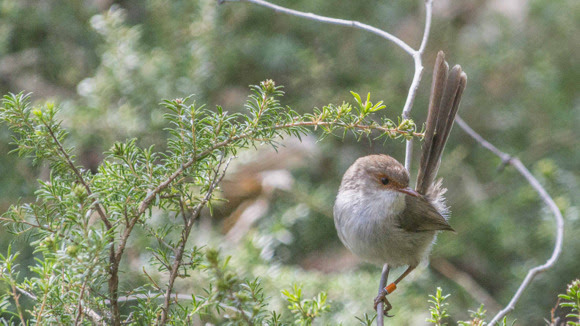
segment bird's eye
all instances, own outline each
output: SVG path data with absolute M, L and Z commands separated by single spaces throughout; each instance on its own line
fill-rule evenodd
M 381 181 L 383 185 L 387 185 L 389 183 L 389 179 L 385 177 L 384 177 L 380 179 L 382 180 Z

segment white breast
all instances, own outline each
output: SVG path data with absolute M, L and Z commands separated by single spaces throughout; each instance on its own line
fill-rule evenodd
M 399 227 L 399 220 L 401 212 L 405 209 L 405 195 L 394 190 L 385 190 L 370 192 L 348 190 L 339 192 L 334 207 L 334 218 L 338 234 L 345 246 L 358 256 L 370 262 L 381 264 L 387 263 L 393 266 L 418 264 L 427 251 L 434 238 L 435 232 L 407 232 Z

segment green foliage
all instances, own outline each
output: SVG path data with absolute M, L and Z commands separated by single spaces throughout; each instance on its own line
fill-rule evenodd
M 370 317 L 366 312 L 361 319 L 361 317 L 356 317 L 356 318 L 360 323 L 361 325 L 370 326 L 371 326 L 377 317 L 376 313 L 374 316 Z
M 31 244 L 36 256 L 36 265 L 29 266 L 32 276 L 21 276 L 17 261 L 18 253 L 1 256 L 2 280 L 8 287 L 16 309 L 11 313 L 23 322 L 70 324 L 88 319 L 95 323 L 105 320 L 115 323 L 125 320 L 143 323 L 190 323 L 192 318 L 235 325 L 264 323 L 278 326 L 282 317 L 279 313 L 266 310 L 267 303 L 259 276 L 248 279 L 228 268 L 228 258 L 222 260 L 217 250 L 187 246 L 194 223 L 206 206 L 211 210 L 217 198 L 216 191 L 230 161 L 241 149 L 267 144 L 277 147 L 277 139 L 287 136 L 300 137 L 308 132 L 307 127 L 321 127 L 323 137 L 343 128 L 361 138 L 378 131 L 378 137 L 389 136 L 393 138 L 417 136 L 413 129 L 402 130 L 388 122 L 383 125 L 374 122 L 370 115 L 382 108 L 381 102 L 372 106 L 369 94 L 363 108 L 354 113 L 350 104 L 329 105 L 313 113 L 301 115 L 281 105 L 279 99 L 283 94 L 281 87 L 269 80 L 253 87 L 246 106 L 246 113 L 228 113 L 218 106 L 214 112 L 185 98 L 165 101 L 168 138 L 165 152 L 155 151 L 154 147 L 141 148 L 134 139 L 114 143 L 96 174 L 86 171 L 75 163 L 74 148 L 66 146 L 67 134 L 57 119 L 58 108 L 52 104 L 36 107 L 31 105 L 29 95 L 11 94 L 4 97 L 0 111 L 0 119 L 14 132 L 13 143 L 18 153 L 32 158 L 37 165 L 48 160 L 51 172 L 48 181 L 40 180 L 35 202 L 11 206 L 1 217 L 2 224 L 15 235 L 28 234 L 35 239 Z M 167 284 L 161 284 L 144 269 L 142 274 L 148 281 L 131 290 L 119 288 L 126 249 L 134 229 L 143 229 L 156 244 L 146 248 L 152 266 L 169 279 Z M 296 324 L 310 325 L 313 320 L 329 309 L 324 291 L 313 299 L 303 299 L 301 287 L 295 286 L 292 291 L 282 291 Z M 176 279 L 188 277 L 201 272 L 208 274 L 207 286 L 202 291 L 205 295 L 191 294 L 191 303 L 174 302 L 170 299 Z M 154 228 L 151 221 L 159 214 L 173 216 L 174 222 Z M 138 299 L 127 314 L 120 311 L 119 302 L 123 298 Z M 33 304 L 25 313 L 18 301 L 22 291 Z M 111 309 L 104 315 L 99 311 Z
M 431 316 L 426 321 L 438 326 L 448 325 L 443 320 L 447 318 L 452 318 L 448 312 L 450 306 L 447 300 L 450 296 L 450 294 L 442 295 L 442 289 L 438 287 L 435 295 L 429 295 L 430 299 L 427 301 L 432 304 L 429 309 Z M 470 320 L 466 321 L 458 321 L 457 324 L 463 326 L 483 326 L 488 324 L 485 322 L 486 312 L 482 303 L 476 311 L 469 310 Z M 507 316 L 506 316 L 500 320 L 502 326 L 508 326 Z M 515 319 L 511 324 L 511 325 L 515 324 Z
M 361 114 L 365 115 L 363 114 L 373 113 L 383 109 L 387 106 L 383 105 L 383 101 L 379 101 L 379 102 L 373 105 L 373 104 L 370 100 L 370 93 L 367 94 L 367 97 L 365 102 L 363 103 L 359 94 L 351 91 L 351 93 L 354 97 L 356 101 L 357 105 L 357 111 Z
M 558 296 L 562 301 L 560 303 L 560 307 L 570 308 L 571 313 L 567 314 L 565 318 L 569 318 L 568 325 L 576 326 L 580 325 L 580 279 L 576 279 L 569 284 L 566 291 L 566 294 L 561 294 Z
M 438 287 L 435 295 L 428 295 L 431 299 L 427 301 L 432 304 L 429 309 L 430 315 L 431 313 L 431 318 L 428 318 L 426 321 L 438 326 L 447 325 L 443 321 L 443 319 L 449 317 L 447 310 L 447 306 L 450 304 L 444 301 L 450 296 L 450 294 L 442 295 L 442 288 Z
M 267 11 L 247 3 L 235 2 L 217 6 L 215 0 L 176 0 L 120 1 L 109 7 L 110 1 L 48 1 L 39 6 L 34 1 L 4 0 L 0 12 L 0 61 L 2 69 L 2 92 L 34 91 L 36 101 L 58 99 L 62 125 L 69 134 L 62 145 L 75 156 L 74 163 L 97 173 L 105 150 L 134 138 L 135 146 L 157 155 L 157 163 L 168 153 L 163 110 L 156 105 L 160 98 L 179 98 L 195 92 L 198 103 L 222 103 L 225 111 L 248 113 L 242 106 L 246 92 L 240 88 L 268 76 L 289 86 L 285 101 L 301 114 L 327 102 L 339 103 L 351 97 L 345 90 L 370 90 L 396 111 L 403 105 L 412 75 L 412 63 L 407 54 L 373 35 L 353 29 L 325 25 Z M 470 77 L 460 116 L 500 149 L 519 155 L 525 165 L 535 166 L 534 173 L 559 205 L 566 219 L 565 248 L 580 248 L 579 189 L 580 154 L 574 141 L 578 139 L 577 86 L 579 64 L 577 36 L 580 20 L 578 0 L 533 0 L 507 10 L 501 1 L 475 7 L 465 2 L 434 2 L 433 24 L 423 61 L 425 69 L 412 114 L 419 126 L 426 112 L 431 64 L 442 44 L 450 60 L 462 64 Z M 445 180 L 457 235 L 440 236 L 432 257 L 451 260 L 458 267 L 477 266 L 464 270 L 500 302 L 508 302 L 532 262 L 542 258 L 553 244 L 553 224 L 531 188 L 508 167 L 501 174 L 495 171 L 496 159 L 467 139 L 455 127 L 441 165 L 440 174 Z M 386 152 L 400 158 L 403 145 L 392 141 L 384 145 L 356 143 L 353 136 L 341 141 L 325 140 L 316 147 L 317 159 L 291 171 L 296 180 L 292 189 L 273 194 L 267 217 L 257 222 L 245 239 L 253 253 L 234 267 L 251 271 L 249 279 L 266 274 L 252 265 L 269 249 L 266 265 L 282 262 L 286 273 L 274 285 L 263 279 L 272 302 L 277 303 L 279 287 L 295 275 L 307 290 L 327 290 L 336 308 L 322 319 L 327 325 L 350 319 L 345 310 L 370 311 L 368 303 L 358 299 L 372 293 L 379 271 L 362 264 L 323 278 L 303 266 L 303 259 L 340 246 L 332 222 L 324 214 L 330 212 L 342 172 L 355 158 L 373 152 Z M 294 0 L 291 8 L 359 21 L 388 30 L 413 45 L 419 44 L 424 11 L 421 2 L 345 2 L 338 6 L 330 1 Z M 137 220 L 127 247 L 141 249 L 137 260 L 133 250 L 121 267 L 121 291 L 131 291 L 148 280 L 139 267 L 149 260 L 170 262 L 175 255 L 159 238 L 174 247 L 179 240 L 182 216 L 154 207 L 150 216 Z M 37 179 L 58 184 L 45 165 L 31 166 L 30 162 L 11 155 L 0 155 L 0 205 L 3 213 L 13 204 L 17 215 L 42 217 L 44 209 L 36 202 Z M 523 324 L 538 325 L 554 304 L 554 298 L 570 279 L 577 278 L 580 265 L 576 250 L 563 250 L 556 269 L 542 275 L 541 285 L 528 288 L 512 314 Z M 28 242 L 38 240 L 38 232 L 23 223 L 6 227 L 17 235 L 7 234 L 5 227 L 0 227 L 0 252 L 5 254 L 12 240 L 12 252 L 20 252 L 21 277 L 38 277 L 28 269 L 42 253 L 33 254 Z M 414 285 L 419 290 L 401 292 L 394 298 L 418 304 L 395 304 L 397 324 L 422 311 L 423 292 L 439 280 L 437 274 L 426 273 Z M 82 258 L 83 246 L 63 245 L 60 236 L 51 236 L 39 245 L 52 251 Z M 480 302 L 465 295 L 448 307 L 450 315 L 460 315 Z M 105 234 L 94 204 L 89 200 L 86 222 Z M 84 192 L 78 181 L 66 192 L 84 202 L 101 194 Z M 223 213 L 219 211 L 221 195 L 210 199 L 214 211 L 213 230 L 218 230 Z M 0 129 L 1 154 L 14 149 L 9 143 L 10 133 Z M 49 228 L 61 225 L 41 220 L 36 225 Z M 158 198 L 158 204 L 171 195 L 169 189 Z M 32 302 L 21 294 L 25 310 Z M 238 257 L 239 248 L 223 250 Z M 462 289 L 447 288 L 457 298 Z M 263 239 L 284 243 L 277 248 Z M 386 109 L 371 119 L 379 122 Z M 106 157 L 121 164 L 125 158 Z M 154 280 L 165 279 L 148 270 Z M 353 112 L 361 107 L 353 100 Z M 26 212 L 28 202 L 35 206 Z
M 206 298 L 196 299 L 194 303 L 194 309 L 198 310 L 205 304 L 213 304 L 216 314 L 222 314 L 229 323 L 233 325 L 262 324 L 262 323 L 275 324 L 278 316 L 266 310 L 267 303 L 264 296 L 260 278 L 245 281 L 228 267 L 229 258 L 222 261 L 217 250 L 210 249 L 206 251 L 207 264 L 205 267 L 209 272 L 211 276 L 210 282 L 211 288 L 204 291 L 210 295 Z M 214 315 L 214 320 L 218 317 Z
M 212 69 L 208 59 L 209 54 L 207 38 L 212 35 L 215 6 L 209 6 L 208 0 L 178 1 L 173 4 L 180 9 L 169 8 L 161 1 L 155 0 L 141 4 L 151 10 L 143 24 L 130 24 L 132 12 L 117 5 L 97 13 L 89 19 L 86 29 L 92 32 L 100 42 L 97 51 L 100 61 L 98 67 L 88 76 L 78 83 L 77 89 L 81 97 L 73 113 L 77 122 L 83 123 L 93 137 L 102 132 L 108 132 L 117 137 L 134 137 L 160 139 L 164 122 L 160 113 L 154 109 L 160 98 L 177 98 L 193 93 L 200 95 L 204 92 L 204 83 Z M 107 125 L 86 123 L 86 119 L 96 119 L 109 121 Z M 190 36 L 190 30 L 203 30 L 207 35 Z M 151 24 L 156 24 L 155 20 L 162 22 L 163 27 L 152 28 Z M 152 38 L 156 41 L 155 46 L 146 43 Z M 111 139 L 110 135 L 103 135 L 99 137 Z
M 12 249 L 10 245 L 6 255 L 0 254 L 0 280 L 8 286 L 7 293 L 2 294 L 0 297 L 0 313 L 10 316 L 10 322 L 22 315 L 22 308 L 18 299 L 19 295 L 17 287 L 17 280 L 19 277 L 20 272 L 18 271 L 19 265 L 15 262 L 19 255 L 18 253 L 12 254 Z M 9 300 L 10 296 L 15 299 L 15 310 Z
M 176 323 L 182 323 L 190 324 L 195 321 L 202 321 L 206 323 L 225 325 L 281 325 L 281 315 L 274 311 L 267 310 L 267 299 L 264 295 L 260 279 L 246 280 L 239 274 L 229 267 L 229 258 L 223 258 L 218 250 L 212 249 L 194 250 L 195 263 L 188 269 L 188 273 L 202 273 L 209 276 L 207 286 L 198 294 L 192 294 L 190 298 L 180 298 L 176 305 L 172 310 L 172 321 Z M 161 311 L 155 302 L 155 298 L 143 290 L 143 295 L 133 312 L 134 322 L 141 324 L 151 323 Z
M 458 325 L 465 326 L 484 326 L 485 322 L 484 322 L 486 314 L 486 311 L 483 304 L 481 304 L 479 308 L 475 311 L 470 310 L 470 318 L 472 318 L 468 321 L 460 321 L 459 320 Z
M 302 292 L 302 287 L 296 284 L 294 284 L 292 289 L 284 289 L 280 291 L 289 304 L 288 309 L 293 313 L 296 326 L 297 325 L 306 326 L 310 326 L 316 317 L 320 316 L 324 312 L 329 311 L 330 306 L 327 302 L 327 297 L 326 293 L 322 292 L 312 299 L 303 299 Z
M 60 122 L 55 121 L 55 117 L 58 111 L 54 104 L 48 102 L 44 107 L 34 108 L 30 105 L 30 94 L 25 94 L 21 93 L 16 95 L 12 94 L 4 97 L 2 102 L 3 106 L 0 110 L 0 121 L 6 123 L 12 131 L 16 134 L 13 138 L 13 144 L 17 146 L 17 151 L 19 155 L 24 155 L 32 157 L 35 163 L 45 160 L 49 161 L 55 172 L 62 172 L 65 168 L 66 162 L 60 159 L 61 155 L 70 157 L 72 149 L 64 149 L 61 144 L 67 134 L 60 126 Z
M 2 294 L 4 295 L 0 296 L 0 315 L 12 315 L 12 317 L 15 317 L 15 314 L 9 310 L 11 305 L 9 301 L 10 296 L 7 294 Z

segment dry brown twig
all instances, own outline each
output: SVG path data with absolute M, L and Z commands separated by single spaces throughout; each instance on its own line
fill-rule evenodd
M 424 32 L 420 46 L 417 51 L 397 37 L 383 30 L 357 21 L 338 19 L 295 10 L 276 5 L 263 0 L 217 0 L 220 4 L 227 2 L 247 2 L 273 9 L 274 11 L 315 21 L 360 29 L 374 34 L 389 40 L 413 57 L 415 71 L 402 113 L 403 118 L 409 118 L 418 87 L 422 77 L 423 69 L 422 58 L 429 36 L 432 17 L 432 10 L 433 0 L 425 0 L 425 7 L 426 15 Z M 525 167 L 519 159 L 502 152 L 471 129 L 461 118 L 457 117 L 456 120 L 460 127 L 482 146 L 501 158 L 504 163 L 514 166 L 528 181 L 555 215 L 556 231 L 556 241 L 552 255 L 546 263 L 531 269 L 508 305 L 493 318 L 489 325 L 495 324 L 512 310 L 524 291 L 538 273 L 545 271 L 554 265 L 558 258 L 562 249 L 563 231 L 563 217 L 552 199 L 541 185 Z M 405 167 L 410 171 L 413 143 L 411 138 L 406 144 Z M 377 325 L 383 326 L 382 309 L 382 303 L 377 306 Z M 385 264 L 383 270 L 380 288 L 385 286 L 389 270 Z
M 199 216 L 202 210 L 212 197 L 214 191 L 223 178 L 233 157 L 228 158 L 226 162 L 224 155 L 222 155 L 217 166 L 214 171 L 214 175 L 211 181 L 206 195 L 195 207 L 192 211 L 188 214 L 189 218 L 185 218 L 185 222 L 180 241 L 176 249 L 173 265 L 168 269 L 170 272 L 168 283 L 165 295 L 164 303 L 159 324 L 162 325 L 166 324 L 169 317 L 169 307 L 171 303 L 172 293 L 175 281 L 179 273 L 179 269 L 191 231 L 195 221 Z

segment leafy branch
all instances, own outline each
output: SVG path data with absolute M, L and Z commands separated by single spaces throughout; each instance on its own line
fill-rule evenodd
M 373 114 L 386 108 L 383 102 L 373 103 L 368 93 L 365 102 L 357 93 L 353 93 L 355 104 L 328 105 L 302 115 L 280 104 L 283 88 L 268 80 L 253 88 L 243 113 L 229 113 L 218 106 L 215 111 L 197 105 L 188 98 L 165 101 L 169 136 L 166 152 L 155 151 L 154 147 L 141 148 L 135 139 L 114 143 L 95 175 L 76 166 L 73 147 L 65 147 L 67 134 L 57 119 L 58 108 L 50 103 L 40 107 L 31 106 L 29 94 L 10 94 L 3 98 L 0 118 L 14 132 L 13 143 L 18 153 L 32 158 L 36 164 L 46 160 L 52 169 L 49 180 L 41 181 L 36 202 L 12 206 L 0 219 L 14 233 L 32 232 L 38 240 L 34 244 L 41 257 L 32 269 L 38 276 L 19 285 L 12 281 L 16 288 L 25 289 L 39 305 L 34 314 L 37 320 L 53 315 L 61 317 L 49 320 L 59 323 L 82 323 L 85 313 L 90 312 L 91 320 L 107 320 L 115 326 L 123 322 L 119 299 L 125 291 L 119 287 L 122 272 L 121 263 L 133 231 L 140 225 L 151 231 L 147 224 L 156 208 L 180 218 L 183 224 L 149 232 L 160 244 L 160 248 L 149 248 L 160 270 L 168 275 L 166 284 L 150 283 L 155 289 L 163 292 L 163 304 L 154 309 L 158 325 L 168 323 L 179 309 L 175 310 L 173 296 L 175 281 L 196 267 L 192 264 L 198 260 L 198 252 L 186 250 L 193 225 L 204 207 L 212 207 L 220 182 L 227 170 L 230 160 L 242 149 L 266 143 L 276 148 L 278 139 L 288 136 L 301 137 L 309 132 L 308 128 L 319 129 L 321 137 L 351 133 L 358 139 L 365 137 L 403 139 L 423 137 L 412 120 L 399 118 L 397 123 L 387 118 L 378 118 Z M 75 300 L 61 305 L 50 304 L 61 294 L 47 290 L 53 287 L 42 280 L 60 280 L 62 291 L 75 289 Z M 257 295 L 255 283 L 247 283 L 247 290 Z M 178 230 L 178 241 L 171 240 L 173 230 Z M 67 311 L 69 318 L 57 312 Z M 17 299 L 18 292 L 13 291 L 13 299 Z M 94 215 L 103 223 L 95 223 Z M 61 266 L 76 266 L 67 270 Z M 105 306 L 107 312 L 99 315 Z
M 568 325 L 575 326 L 580 326 L 580 279 L 576 279 L 568 285 L 567 289 L 566 294 L 560 294 L 558 297 L 564 301 L 560 303 L 560 307 L 570 308 L 571 312 L 565 316 L 571 319 L 568 323 Z
M 296 323 L 300 325 L 307 326 L 312 325 L 313 320 L 322 313 L 329 310 L 330 306 L 327 302 L 327 297 L 326 293 L 322 292 L 312 299 L 303 299 L 302 292 L 302 288 L 298 285 L 295 284 L 291 290 L 285 289 L 281 291 L 282 295 L 287 301 L 289 304 L 288 308 L 295 316 Z
M 442 295 L 442 288 L 438 287 L 435 295 L 429 295 L 430 299 L 427 301 L 432 304 L 429 309 L 431 316 L 432 317 L 427 319 L 427 322 L 433 323 L 434 325 L 439 326 L 446 325 L 443 323 L 443 319 L 449 317 L 447 310 L 447 306 L 450 305 L 445 301 L 451 294 Z

